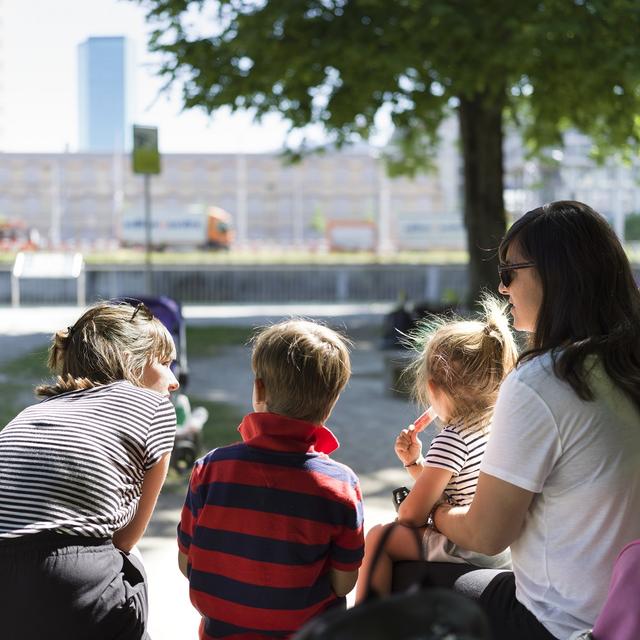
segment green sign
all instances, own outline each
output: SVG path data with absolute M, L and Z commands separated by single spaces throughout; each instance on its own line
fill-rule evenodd
M 159 174 L 161 170 L 160 167 L 160 155 L 158 149 L 158 131 L 157 127 L 152 127 L 133 125 L 133 139 L 132 168 L 134 173 L 139 174 Z

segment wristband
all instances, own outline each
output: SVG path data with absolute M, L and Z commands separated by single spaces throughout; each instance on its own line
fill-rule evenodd
M 405 464 L 404 467 L 407 468 L 414 466 L 422 466 L 424 460 L 423 456 L 419 456 L 415 461 L 409 464 Z

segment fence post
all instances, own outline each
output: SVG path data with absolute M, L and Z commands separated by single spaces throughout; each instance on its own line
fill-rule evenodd
M 12 307 L 20 307 L 20 286 L 18 277 L 12 273 L 11 276 L 11 301 Z
M 349 275 L 346 269 L 341 269 L 336 272 L 336 297 L 338 301 L 344 301 L 348 300 L 349 294 Z
M 426 268 L 425 291 L 425 299 L 431 302 L 440 302 L 440 289 L 441 273 L 442 267 L 435 265 L 430 265 Z

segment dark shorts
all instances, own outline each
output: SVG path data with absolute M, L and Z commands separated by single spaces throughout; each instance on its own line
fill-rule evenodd
M 1 637 L 5 640 L 133 640 L 149 639 L 146 633 L 147 612 L 148 608 L 146 578 L 142 564 L 136 557 L 116 549 L 110 540 L 74 537 L 47 533 L 40 533 L 0 542 L 0 623 Z
M 488 569 L 478 569 L 470 565 L 445 563 L 415 562 L 402 562 L 394 564 L 393 591 L 405 590 L 411 583 L 422 582 L 432 586 L 449 587 L 477 601 L 488 616 L 493 640 L 556 640 L 527 608 L 516 599 L 515 590 L 515 579 L 512 572 Z

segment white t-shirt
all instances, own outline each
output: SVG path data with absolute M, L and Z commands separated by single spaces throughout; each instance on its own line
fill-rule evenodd
M 590 382 L 595 394 L 594 401 L 582 401 L 567 383 L 559 380 L 552 372 L 551 357 L 547 354 L 526 363 L 510 374 L 501 388 L 494 416 L 492 432 L 481 467 L 483 472 L 535 493 L 520 536 L 511 545 L 517 597 L 555 637 L 567 638 L 573 631 L 591 626 L 603 604 L 615 558 L 626 544 L 640 537 L 640 414 L 630 399 L 610 381 L 600 363 L 591 371 Z

